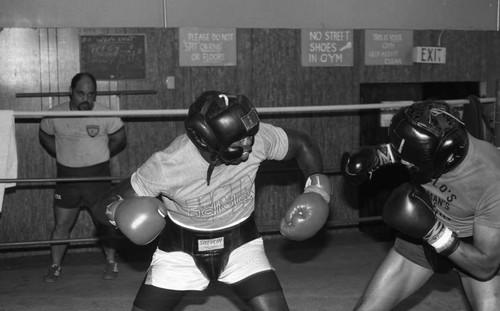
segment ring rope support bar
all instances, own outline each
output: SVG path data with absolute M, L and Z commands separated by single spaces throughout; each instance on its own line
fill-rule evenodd
M 76 177 L 72 178 L 29 178 L 7 179 L 0 179 L 0 183 L 28 183 L 49 182 L 80 182 L 103 181 L 118 181 L 124 179 L 128 177 Z
M 157 90 L 118 90 L 116 91 L 100 91 L 96 92 L 96 96 L 106 96 L 115 95 L 119 96 L 128 95 L 152 95 L 157 94 Z M 16 93 L 15 98 L 28 98 L 49 97 L 63 97 L 70 96 L 69 92 L 49 92 L 45 93 Z
M 58 244 L 69 244 L 86 243 L 93 244 L 98 242 L 101 240 L 98 238 L 76 238 L 72 239 L 62 239 L 48 240 L 30 241 L 16 242 L 12 242 L 0 243 L 0 248 L 3 247 L 26 247 L 39 245 Z
M 125 176 L 121 177 L 78 177 L 56 178 L 27 178 L 5 179 L 0 179 L 0 183 L 29 183 L 52 182 L 79 182 L 102 181 L 120 181 L 129 177 L 130 176 Z M 284 169 L 267 169 L 259 172 L 262 173 L 272 173 L 300 171 L 300 168 L 286 168 Z M 341 173 L 340 171 L 331 169 L 324 170 L 324 174 L 329 175 L 340 175 Z
M 63 244 L 96 244 L 101 240 L 98 238 L 75 238 L 73 239 L 67 239 L 45 240 L 33 241 L 11 242 L 0 243 L 0 248 L 17 247 L 29 247 L 42 245 Z M 382 220 L 382 216 L 373 216 L 371 217 L 367 217 L 347 219 L 343 219 L 331 221 L 327 222 L 326 228 L 330 228 L 351 226 L 355 226 L 361 223 L 372 222 L 378 222 Z M 273 226 L 259 226 L 259 232 L 262 234 L 270 234 L 277 233 L 281 230 L 277 227 Z M 120 237 L 123 239 L 125 237 Z
M 122 110 L 100 111 L 14 111 L 14 118 L 32 118 L 55 117 L 77 117 L 88 116 L 101 117 L 118 116 L 122 117 L 129 116 L 155 117 L 170 116 L 187 116 L 188 109 L 160 109 L 158 110 Z M 302 113 L 327 112 L 350 111 L 362 110 L 385 109 L 393 109 L 411 105 L 415 101 L 387 101 L 387 102 L 367 104 L 347 105 L 333 105 L 311 106 L 270 107 L 264 107 L 256 108 L 259 114 L 265 114 Z M 443 100 L 452 105 L 457 105 L 470 104 L 469 100 L 460 100 Z M 479 100 L 483 103 L 494 102 L 497 98 L 482 98 Z
M 382 216 L 370 216 L 372 217 L 367 217 L 347 219 L 342 219 L 329 221 L 325 224 L 325 228 L 329 229 L 333 229 L 341 227 L 349 227 L 356 226 L 362 223 L 376 222 L 380 222 L 383 220 Z M 259 232 L 263 234 L 267 234 L 276 233 L 280 232 L 280 228 L 277 228 L 273 226 L 259 226 Z

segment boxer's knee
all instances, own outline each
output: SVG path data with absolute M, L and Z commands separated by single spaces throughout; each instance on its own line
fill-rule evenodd
M 253 298 L 247 302 L 251 309 L 257 311 L 288 311 L 289 309 L 282 291 L 271 292 L 260 295 Z

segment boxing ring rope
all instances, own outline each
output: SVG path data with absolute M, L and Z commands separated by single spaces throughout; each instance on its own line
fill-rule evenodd
M 67 112 L 59 111 L 14 111 L 14 117 L 17 119 L 36 119 L 46 117 L 80 117 L 84 116 L 105 117 L 115 116 L 124 117 L 144 117 L 187 116 L 187 109 L 166 109 L 164 110 L 123 110 L 101 111 L 71 111 Z M 283 114 L 317 113 L 383 109 L 391 110 L 410 105 L 415 101 L 387 101 L 387 102 L 351 105 L 309 106 L 273 107 L 256 107 L 258 113 L 262 115 Z M 127 177 L 88 177 L 86 178 L 29 178 L 7 179 L 0 179 L 0 183 L 42 183 L 96 181 L 118 181 Z M 25 247 L 41 245 L 62 244 L 95 244 L 101 239 L 97 238 L 72 238 L 70 239 L 33 241 L 0 243 L 0 249 L 10 247 Z M 326 228 L 350 227 L 369 222 L 381 222 L 382 216 L 367 217 L 335 220 L 326 222 Z M 279 233 L 279 229 L 274 226 L 259 226 L 259 231 L 263 234 L 270 234 Z M 459 105 L 470 104 L 469 100 L 459 99 L 455 100 L 443 100 L 452 105 Z M 480 103 L 496 103 L 496 98 L 479 98 Z M 298 169 L 287 168 L 289 169 L 271 169 L 263 170 L 263 172 L 289 171 Z M 331 175 L 337 175 L 341 172 L 337 170 L 327 169 L 324 174 Z M 495 108 L 495 117 L 500 116 L 500 109 Z M 495 120 L 495 134 L 496 132 L 496 124 L 500 123 Z
M 12 182 L 29 184 L 36 183 L 74 182 L 101 181 L 119 181 L 128 177 L 127 175 L 123 177 L 96 177 L 62 178 L 29 178 L 7 179 L 0 179 L 0 183 L 8 183 Z M 96 244 L 101 239 L 97 238 L 73 238 L 69 239 L 45 240 L 17 242 L 10 242 L 0 243 L 0 251 L 2 248 L 15 247 L 26 247 L 41 246 L 55 244 Z M 355 226 L 362 222 L 381 221 L 381 217 L 378 216 L 374 217 L 366 217 L 354 219 L 342 220 L 337 220 L 331 221 L 326 224 L 327 228 L 340 227 L 346 227 Z M 279 233 L 279 229 L 274 226 L 259 226 L 259 231 L 262 235 Z M 261 172 L 263 173 L 278 172 L 301 171 L 299 168 L 285 168 L 283 169 L 266 169 Z M 340 174 L 340 171 L 336 170 L 325 170 L 325 174 L 330 175 Z
M 54 178 L 27 178 L 5 179 L 0 179 L 0 183 L 17 183 L 21 184 L 42 183 L 68 182 L 79 182 L 102 181 L 120 181 L 130 176 L 115 177 L 109 176 L 99 177 L 68 177 L 60 178 L 62 177 Z M 300 171 L 300 168 L 291 167 L 289 168 L 266 168 L 258 173 L 275 173 L 296 171 Z M 324 172 L 327 175 L 339 175 L 341 172 L 338 170 L 329 169 L 325 169 Z
M 80 117 L 84 116 L 105 117 L 115 116 L 124 117 L 130 116 L 139 117 L 144 117 L 187 116 L 188 109 L 159 109 L 155 110 L 122 110 L 100 111 L 14 111 L 14 117 L 17 119 L 40 118 L 47 117 Z M 385 109 L 395 109 L 410 105 L 415 101 L 386 101 L 388 102 L 346 105 L 332 105 L 310 106 L 267 107 L 257 107 L 257 112 L 262 115 L 279 114 L 317 113 L 318 112 L 334 112 L 364 110 Z M 444 100 L 451 105 L 458 105 L 469 104 L 468 100 L 459 99 L 455 100 Z M 497 98 L 480 98 L 481 103 L 495 102 Z
M 96 96 L 109 96 L 114 95 L 118 96 L 133 95 L 153 95 L 157 94 L 157 90 L 117 90 L 115 91 L 100 91 L 96 92 Z M 51 97 L 69 97 L 71 93 L 67 92 L 47 92 L 43 93 L 16 93 L 15 98 L 30 98 Z
M 0 243 L 0 252 L 2 248 L 10 248 L 15 247 L 20 248 L 24 247 L 45 246 L 55 244 L 75 244 L 84 245 L 88 244 L 93 245 L 99 242 L 100 238 L 94 237 L 96 238 L 76 238 L 64 239 L 44 240 L 32 241 L 14 242 L 10 242 Z M 349 219 L 337 220 L 328 221 L 325 226 L 327 229 L 338 228 L 343 228 L 354 227 L 362 223 L 374 222 L 378 222 L 382 221 L 382 216 L 373 216 L 371 217 L 353 218 Z M 268 235 L 277 234 L 280 232 L 279 228 L 272 226 L 258 226 L 259 232 L 263 235 Z M 122 239 L 126 239 L 123 236 Z

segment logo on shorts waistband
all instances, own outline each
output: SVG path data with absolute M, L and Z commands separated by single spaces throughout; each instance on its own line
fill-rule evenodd
M 219 238 L 207 239 L 199 239 L 198 242 L 198 251 L 202 252 L 207 251 L 217 250 L 220 249 L 224 249 L 224 237 L 217 237 Z

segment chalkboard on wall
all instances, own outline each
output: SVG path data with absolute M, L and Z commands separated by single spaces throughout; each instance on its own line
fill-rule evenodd
M 81 71 L 90 72 L 99 80 L 113 80 L 144 79 L 146 75 L 145 64 L 145 34 L 126 35 L 84 35 L 80 36 L 80 67 Z

